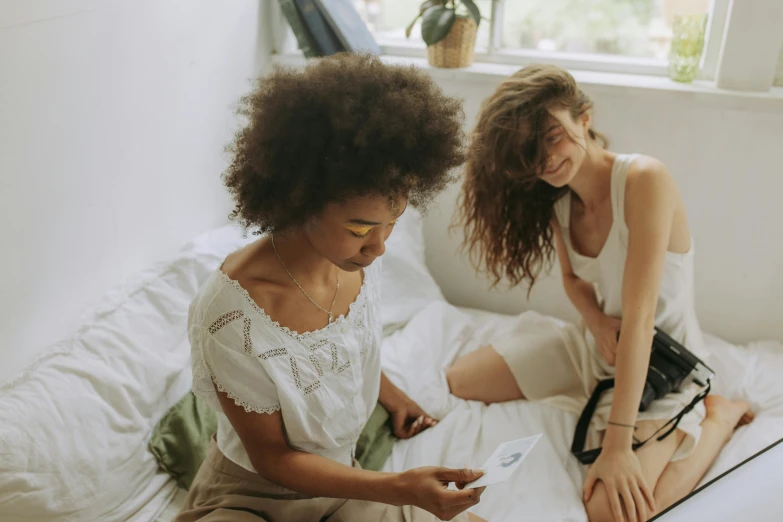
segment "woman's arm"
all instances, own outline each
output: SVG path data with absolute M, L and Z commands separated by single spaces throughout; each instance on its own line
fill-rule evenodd
M 647 518 L 647 513 L 656 511 L 654 496 L 644 477 L 638 458 L 631 448 L 640 400 L 648 369 L 657 303 L 665 256 L 669 243 L 679 196 L 676 186 L 667 171 L 658 161 L 644 161 L 629 173 L 626 191 L 626 222 L 629 231 L 628 250 L 623 280 L 622 300 L 623 304 L 623 323 L 617 348 L 614 395 L 601 453 L 589 470 L 584 484 L 585 502 L 590 499 L 596 481 L 601 480 L 604 484 L 615 520 L 624 520 L 623 508 L 632 520 Z
M 649 363 L 652 340 L 654 333 L 655 317 L 666 251 L 669 245 L 672 226 L 679 196 L 676 185 L 666 169 L 660 162 L 651 160 L 645 162 L 629 174 L 626 192 L 626 221 L 629 231 L 628 250 L 623 280 L 622 298 L 623 322 L 617 349 L 615 376 L 615 391 L 610 417 L 611 422 L 630 425 L 635 424 Z M 621 447 L 631 447 L 633 430 L 610 425 L 604 443 L 604 448 Z
M 223 410 L 240 438 L 256 471 L 267 480 L 291 490 L 308 495 L 338 498 L 359 498 L 363 500 L 379 501 L 383 497 L 394 496 L 399 478 L 393 474 L 377 473 L 350 468 L 320 456 L 294 450 L 288 445 L 284 433 L 281 413 L 265 414 L 247 412 L 224 393 L 217 391 L 218 398 Z
M 481 472 L 433 467 L 415 469 L 401 473 L 383 473 L 358 469 L 341 464 L 324 457 L 292 449 L 288 444 L 284 434 L 282 416 L 279 411 L 272 414 L 247 412 L 224 393 L 218 390 L 217 395 L 224 412 L 237 433 L 256 471 L 267 480 L 293 491 L 316 497 L 355 499 L 398 505 L 415 505 L 440 517 L 449 519 L 479 502 L 483 489 L 447 490 L 448 482 L 456 482 L 459 488 L 481 476 Z
M 599 351 L 608 365 L 614 365 L 618 334 L 620 330 L 621 321 L 617 318 L 605 315 L 599 307 L 594 285 L 578 277 L 573 271 L 558 221 L 554 216 L 551 223 L 554 233 L 556 250 L 561 268 L 564 289 L 569 299 L 574 305 L 584 321 L 586 326 L 594 336 Z

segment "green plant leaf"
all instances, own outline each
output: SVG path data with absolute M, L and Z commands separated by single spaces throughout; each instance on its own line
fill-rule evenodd
M 440 5 L 441 6 L 445 6 L 447 0 L 425 0 L 420 7 L 420 15 L 423 15 L 424 12 L 431 7 Z
M 456 18 L 455 10 L 441 6 L 433 6 L 426 10 L 423 16 L 421 28 L 422 37 L 427 46 L 432 45 L 444 39 L 451 29 Z
M 426 10 L 433 6 L 440 5 L 445 5 L 446 0 L 425 0 L 420 6 L 420 12 L 412 22 L 406 27 L 405 32 L 406 38 L 409 38 L 416 23 L 422 16 Z
M 421 16 L 421 14 L 420 14 L 416 16 L 416 18 L 406 27 L 405 32 L 406 38 L 409 38 L 412 31 L 416 23 Z
M 474 20 L 477 26 L 479 25 L 482 18 L 480 11 L 478 7 L 473 0 L 460 0 L 470 12 L 471 16 Z

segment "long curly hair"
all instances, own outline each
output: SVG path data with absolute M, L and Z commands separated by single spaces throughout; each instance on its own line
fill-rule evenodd
M 374 55 L 340 53 L 308 64 L 303 70 L 280 68 L 261 78 L 252 91 L 241 100 L 237 112 L 246 122 L 227 149 L 233 158 L 222 178 L 236 205 L 230 218 L 256 233 L 285 230 L 299 226 L 320 213 L 328 203 L 342 202 L 354 196 L 374 194 L 391 197 L 404 196 L 420 210 L 456 177 L 455 169 L 465 162 L 464 115 L 460 99 L 446 95 L 427 73 L 413 66 L 387 64 Z
M 504 81 L 483 104 L 469 146 L 465 177 L 459 199 L 457 217 L 453 225 L 464 229 L 463 250 L 467 250 L 475 270 L 491 276 L 493 288 L 505 277 L 512 287 L 526 280 L 529 284 L 528 295 L 543 267 L 551 269 L 555 250 L 551 225 L 555 202 L 569 191 L 568 187 L 557 188 L 539 179 L 545 169 L 547 158 L 544 136 L 550 116 L 549 109 L 567 108 L 573 120 L 593 108 L 592 102 L 578 87 L 573 77 L 566 71 L 556 66 L 536 64 L 523 68 Z M 603 135 L 591 128 L 588 135 L 606 148 L 608 142 Z

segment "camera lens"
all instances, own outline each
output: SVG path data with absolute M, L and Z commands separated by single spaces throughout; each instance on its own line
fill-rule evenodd
M 639 411 L 645 411 L 656 397 L 655 395 L 655 391 L 651 385 L 650 386 L 649 380 L 645 384 L 641 398 Z

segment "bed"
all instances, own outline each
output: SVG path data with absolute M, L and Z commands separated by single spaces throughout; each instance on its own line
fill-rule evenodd
M 0 521 L 170 521 L 176 513 L 186 493 L 161 471 L 146 446 L 157 420 L 190 388 L 189 348 L 185 335 L 186 308 L 199 286 L 229 252 L 252 240 L 228 225 L 196 237 L 177 254 L 108 293 L 84 318 L 71 336 L 45 351 L 26 371 L 0 387 Z M 490 406 L 458 399 L 449 394 L 443 371 L 454 359 L 511 328 L 518 317 L 454 307 L 447 302 L 425 265 L 420 216 L 412 211 L 403 218 L 388 243 L 383 268 L 383 365 L 387 375 L 441 422 L 434 428 L 410 440 L 398 442 L 383 469 L 395 472 L 420 465 L 479 466 L 501 441 L 543 433 L 540 441 L 510 481 L 488 488 L 475 512 L 491 521 L 586 521 L 579 494 L 585 471 L 568 452 L 576 420 L 575 415 L 535 403 L 519 401 Z M 782 344 L 765 340 L 738 347 L 708 336 L 717 376 L 715 391 L 750 402 L 758 417 L 751 425 L 738 429 L 703 480 L 703 485 L 783 436 L 783 350 Z

